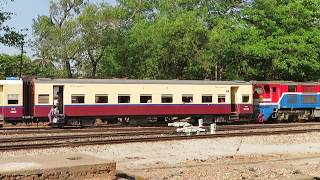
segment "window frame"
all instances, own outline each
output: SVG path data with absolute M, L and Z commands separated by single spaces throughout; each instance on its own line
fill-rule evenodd
M 173 94 L 161 94 L 161 103 L 166 104 L 172 104 L 173 102 Z M 171 102 L 163 102 L 163 98 L 171 98 Z
M 19 94 L 7 94 L 7 104 L 10 105 L 15 105 L 19 104 Z M 16 99 L 13 98 L 9 98 L 10 95 L 16 95 Z M 9 103 L 9 101 L 16 101 L 16 103 Z
M 49 104 L 50 102 L 50 94 L 38 94 L 38 104 Z M 40 102 L 40 96 L 47 96 L 47 101 L 45 102 Z
M 202 94 L 201 97 L 201 102 L 203 103 L 212 104 L 213 102 L 213 95 L 207 94 Z M 207 101 L 209 102 L 207 102 L 202 101 L 205 100 L 203 98 L 206 97 L 211 97 L 211 102 Z
M 107 94 L 95 94 L 95 104 L 108 104 L 109 102 L 109 95 Z M 108 101 L 104 102 L 97 102 L 97 97 L 106 97 L 106 100 Z
M 268 84 L 266 84 L 263 86 L 265 94 L 270 94 L 271 90 L 270 92 L 270 85 Z
M 218 100 L 218 104 L 225 104 L 226 102 L 226 95 L 224 94 L 219 94 L 217 100 Z M 223 102 L 220 101 L 219 103 L 219 100 L 222 96 L 224 100 Z
M 152 98 L 153 100 L 152 95 L 153 94 L 140 94 L 139 98 L 139 102 L 142 104 L 145 104 L 152 103 Z M 149 98 L 147 97 L 151 98 L 149 99 L 145 102 L 141 102 L 141 97 L 146 97 Z M 150 102 L 148 101 L 151 100 Z
M 250 101 L 250 95 L 246 94 L 242 94 L 241 98 L 242 96 L 241 102 L 244 103 L 249 103 Z M 244 101 L 244 97 L 248 97 L 248 100 L 246 101 Z
M 117 98 L 118 96 L 118 104 L 130 104 L 131 102 L 131 95 L 129 94 L 118 94 Z M 129 101 L 127 102 L 120 102 L 120 98 L 119 100 L 120 97 L 129 97 Z
M 305 104 L 317 104 L 318 103 L 317 96 L 318 95 L 303 95 L 302 99 L 302 103 Z M 308 99 L 305 98 L 309 97 L 308 98 Z M 311 100 L 313 101 L 310 101 Z
M 195 95 L 191 94 L 182 94 L 181 98 L 181 102 L 185 104 L 188 104 L 193 103 L 193 96 Z M 185 102 L 184 103 L 183 98 L 190 98 L 191 96 L 191 99 L 189 99 L 189 102 Z M 190 102 L 190 100 L 191 100 L 191 101 Z
M 71 94 L 71 104 L 85 104 L 85 94 Z M 83 97 L 83 102 L 73 102 L 73 97 Z

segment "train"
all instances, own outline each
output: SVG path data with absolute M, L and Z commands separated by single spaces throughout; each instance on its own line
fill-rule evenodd
M 40 78 L 24 78 L 20 79 L 14 79 L 0 80 L 0 127 L 5 123 L 17 124 L 19 122 L 48 122 L 48 112 L 56 102 L 59 113 L 63 115 L 62 125 L 93 125 L 98 119 L 102 122 L 117 121 L 133 121 L 138 123 L 144 119 L 150 119 L 158 121 L 173 121 L 180 118 L 188 118 L 192 120 L 203 119 L 210 122 L 223 122 L 227 123 L 240 122 L 283 122 L 316 120 L 320 119 L 320 84 L 316 82 L 263 81 L 221 81 L 199 80 L 141 80 L 119 79 L 62 79 Z

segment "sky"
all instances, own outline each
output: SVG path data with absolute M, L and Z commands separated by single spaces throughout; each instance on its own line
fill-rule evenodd
M 32 27 L 33 19 L 36 19 L 38 15 L 49 15 L 49 4 L 50 0 L 15 0 L 12 2 L 8 0 L 7 1 L 7 2 L 2 5 L 4 7 L 2 7 L 4 11 L 8 11 L 14 13 L 11 18 L 12 19 L 5 23 L 10 26 L 15 28 L 17 30 L 26 29 L 28 30 L 24 32 L 27 34 L 27 41 L 33 39 L 32 34 Z M 16 48 L 7 47 L 0 44 L 0 54 L 5 53 L 3 54 L 8 54 L 12 55 L 16 54 L 20 54 L 20 50 Z M 87 0 L 90 2 L 95 2 L 99 3 L 106 2 L 110 4 L 114 5 L 116 0 Z M 28 56 L 33 57 L 34 53 L 30 47 L 26 47 L 25 51 Z

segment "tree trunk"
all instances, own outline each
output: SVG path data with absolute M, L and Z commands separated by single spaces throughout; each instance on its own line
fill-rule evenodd
M 97 63 L 99 62 L 96 61 L 92 62 L 92 75 L 91 73 L 92 78 L 95 78 L 96 77 L 97 65 Z
M 68 78 L 72 78 L 73 77 L 71 69 L 71 66 L 69 60 L 66 60 L 65 63 L 65 68 L 67 72 Z

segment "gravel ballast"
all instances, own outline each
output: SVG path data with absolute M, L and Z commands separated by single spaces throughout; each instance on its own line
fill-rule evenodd
M 320 133 L 309 133 L 289 135 L 277 135 L 244 137 L 222 138 L 160 142 L 121 144 L 79 147 L 77 148 L 64 148 L 41 150 L 6 152 L 0 153 L 0 157 L 38 156 L 42 154 L 76 153 L 80 153 L 110 160 L 114 160 L 117 164 L 117 169 L 127 173 L 132 174 L 150 179 L 261 179 L 280 178 L 305 177 L 313 177 L 320 176 Z

